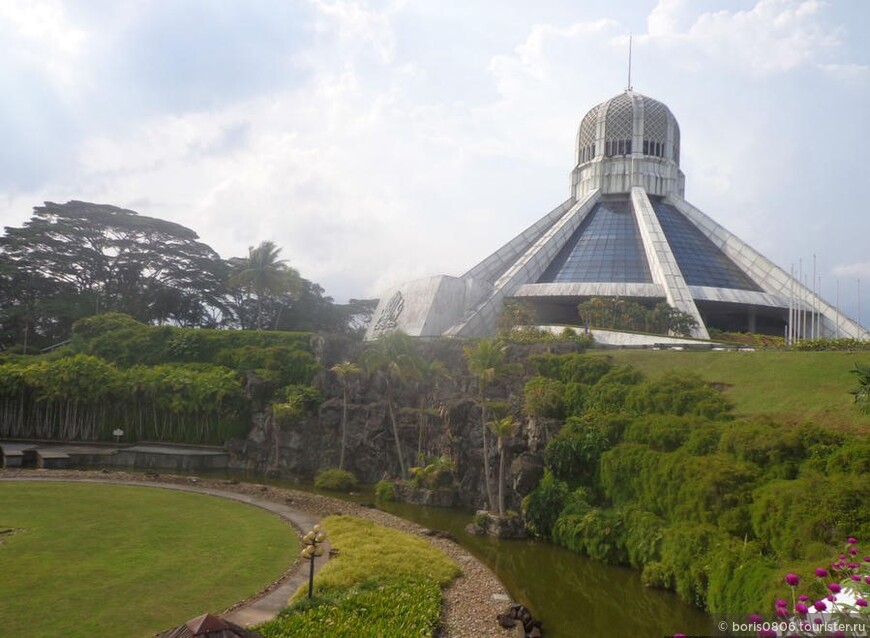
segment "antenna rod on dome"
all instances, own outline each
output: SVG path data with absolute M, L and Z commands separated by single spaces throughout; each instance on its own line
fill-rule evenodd
M 627 91 L 632 91 L 631 78 L 631 74 L 632 52 L 632 35 L 630 32 L 629 44 L 629 48 L 628 71 L 628 78 Z

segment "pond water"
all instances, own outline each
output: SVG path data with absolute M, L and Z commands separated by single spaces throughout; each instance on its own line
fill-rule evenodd
M 516 601 L 527 606 L 536 618 L 542 620 L 545 638 L 663 638 L 679 632 L 691 636 L 708 636 L 720 634 L 707 614 L 683 602 L 673 593 L 644 587 L 636 570 L 611 566 L 579 555 L 547 542 L 532 540 L 504 540 L 468 534 L 464 529 L 474 516 L 472 511 L 421 506 L 404 503 L 378 503 L 379 508 L 429 528 L 450 532 L 460 544 L 494 571 Z M 370 490 L 352 496 L 317 490 L 307 486 L 247 475 L 244 480 L 309 491 L 357 502 L 370 502 L 374 499 Z
M 674 593 L 646 588 L 642 585 L 639 572 L 628 568 L 613 567 L 584 557 L 547 542 L 528 540 L 504 540 L 470 535 L 463 530 L 472 517 L 470 512 L 417 506 L 401 503 L 389 503 L 378 506 L 385 510 L 430 528 L 451 532 L 464 547 L 492 569 L 517 601 L 527 606 L 534 615 L 542 620 L 546 638 L 593 638 L 612 637 L 661 638 L 678 632 L 694 636 L 716 635 L 710 616 L 681 601 Z

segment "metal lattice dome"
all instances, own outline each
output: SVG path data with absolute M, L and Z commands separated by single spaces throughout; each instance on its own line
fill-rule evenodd
M 667 106 L 658 101 L 633 91 L 626 91 L 593 107 L 582 119 L 577 138 L 577 163 L 582 164 L 597 158 L 622 156 L 640 153 L 645 156 L 663 158 L 679 165 L 680 141 L 680 130 L 676 119 Z

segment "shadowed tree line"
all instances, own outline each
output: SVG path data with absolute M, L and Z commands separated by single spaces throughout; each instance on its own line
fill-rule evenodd
M 223 259 L 192 230 L 178 224 L 109 205 L 72 201 L 65 204 L 50 203 L 35 208 L 31 219 L 21 227 L 6 227 L 0 242 L 0 348 L 18 344 L 23 348 L 40 349 L 68 339 L 76 320 L 106 312 L 123 312 L 144 323 L 187 327 L 265 329 L 290 331 L 313 330 L 358 334 L 372 312 L 373 302 L 353 300 L 344 305 L 335 304 L 319 285 L 304 278 L 280 256 L 281 249 L 269 240 L 249 248 L 248 255 Z

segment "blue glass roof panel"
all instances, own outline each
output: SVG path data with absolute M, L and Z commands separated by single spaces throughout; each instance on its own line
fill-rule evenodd
M 629 199 L 598 202 L 540 278 L 537 283 L 653 283 L 636 220 Z
M 652 201 L 655 211 L 682 274 L 687 284 L 731 289 L 761 291 L 760 287 L 720 250 L 714 245 L 712 241 L 673 206 L 659 201 Z

